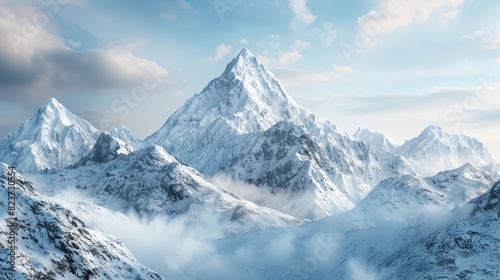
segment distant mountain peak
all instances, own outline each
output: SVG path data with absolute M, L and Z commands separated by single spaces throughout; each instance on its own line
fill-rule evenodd
M 170 135 L 172 130 L 179 132 L 175 127 L 184 130 L 183 134 L 186 136 L 187 130 L 192 130 L 213 125 L 216 122 L 224 122 L 241 134 L 265 130 L 282 120 L 296 120 L 309 114 L 306 110 L 300 107 L 285 91 L 279 82 L 269 70 L 247 49 L 243 49 L 227 66 L 224 72 L 218 77 L 209 82 L 207 86 L 199 93 L 195 95 L 190 99 L 169 118 L 159 133 L 149 138 L 149 143 L 163 144 L 173 137 L 164 137 L 161 132 Z
M 49 122 L 58 120 L 65 124 L 70 122 L 74 115 L 67 110 L 62 104 L 58 102 L 55 98 L 51 97 L 43 103 L 32 117 L 32 118 L 36 118 L 38 122 L 43 121 Z
M 265 68 L 249 50 L 245 48 L 243 48 L 240 52 L 227 66 L 224 72 L 224 73 L 228 73 L 237 70 L 247 70 L 248 68 L 265 69 Z
M 141 146 L 140 144 L 140 140 L 135 137 L 128 127 L 122 124 L 116 127 L 110 131 L 110 132 L 112 136 L 121 140 L 137 148 L 137 147 Z
M 467 163 L 470 163 L 476 166 L 484 166 L 495 162 L 491 155 L 483 144 L 478 140 L 465 135 L 457 135 L 448 133 L 438 126 L 433 125 L 424 129 L 419 136 L 405 142 L 401 147 L 399 153 L 409 160 L 417 170 L 419 174 L 426 177 L 431 176 L 442 170 L 449 170 L 457 168 Z
M 383 134 L 384 133 L 377 132 L 367 128 L 359 127 L 353 136 L 354 139 L 361 141 L 375 149 L 375 150 L 387 152 L 396 153 L 400 145 L 395 141 Z
M 49 98 L 38 109 L 21 127 L 11 132 L 4 138 L 0 142 L 0 160 L 9 164 L 16 165 L 20 171 L 28 173 L 36 173 L 43 170 L 54 169 L 58 170 L 66 167 L 76 162 L 89 152 L 99 136 L 100 132 L 88 122 L 71 113 L 60 103 L 54 98 Z
M 129 154 L 135 150 L 132 146 L 113 136 L 108 132 L 102 132 L 99 136 L 91 151 L 88 155 L 81 159 L 77 166 L 85 164 L 89 162 L 97 163 L 101 163 L 108 162 L 116 158 L 121 154 Z
M 440 127 L 436 125 L 430 125 L 424 129 L 420 135 L 420 136 L 431 137 L 446 137 L 450 135 L 444 130 Z

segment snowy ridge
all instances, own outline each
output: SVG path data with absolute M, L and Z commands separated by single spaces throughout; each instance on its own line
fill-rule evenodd
M 353 136 L 354 139 L 361 141 L 379 151 L 388 152 L 397 154 L 397 152 L 400 146 L 397 142 L 388 137 L 382 133 L 376 132 L 367 128 L 359 127 Z
M 398 178 L 393 178 L 385 180 L 375 187 L 366 198 L 357 205 L 355 209 L 365 214 L 376 211 L 381 211 L 386 217 L 402 217 L 406 219 L 419 215 L 423 206 L 439 206 L 450 210 L 464 205 L 488 191 L 495 181 L 489 174 L 470 164 L 465 165 L 453 170 L 441 172 L 435 176 L 422 179 L 414 176 L 408 175 Z
M 15 164 L 28 174 L 20 179 L 24 184 L 19 193 L 20 216 L 27 224 L 20 229 L 20 267 L 12 274 L 0 275 L 2 279 L 27 279 L 41 273 L 51 279 L 111 278 L 128 279 L 162 279 L 156 273 L 138 264 L 132 255 L 117 239 L 88 226 L 104 230 L 103 222 L 115 220 L 128 227 L 160 222 L 168 232 L 172 224 L 182 229 L 196 225 L 194 237 L 202 236 L 215 227 L 210 237 L 189 239 L 186 247 L 206 248 L 191 255 L 173 249 L 171 256 L 182 256 L 183 269 L 179 270 L 174 259 L 153 268 L 158 271 L 168 265 L 168 279 L 353 279 L 361 266 L 365 275 L 374 279 L 418 279 L 446 277 L 461 279 L 499 279 L 500 246 L 499 205 L 500 169 L 486 149 L 477 139 L 462 135 L 450 135 L 437 126 L 429 126 L 418 136 L 400 145 L 381 133 L 361 128 L 351 137 L 332 124 L 296 104 L 268 69 L 245 48 L 228 64 L 222 75 L 212 81 L 174 113 L 158 131 L 143 141 L 137 140 L 126 126 L 118 126 L 110 132 L 101 132 L 69 112 L 53 98 L 46 101 L 34 115 L 19 128 L 0 141 L 0 161 Z M 5 175 L 0 183 L 0 210 L 6 207 Z M 6 254 L 4 233 L 0 237 L 0 255 Z M 317 265 L 315 269 L 303 269 L 313 258 Z M 178 230 L 183 244 L 186 231 Z
M 87 155 L 82 158 L 79 162 L 74 165 L 77 166 L 88 164 L 97 164 L 107 162 L 112 160 L 116 158 L 120 155 L 126 155 L 136 150 L 132 145 L 126 143 L 114 137 L 108 132 L 102 132 L 99 137 L 97 141 L 93 147 L 91 152 Z
M 69 210 L 60 205 L 48 202 L 34 190 L 32 184 L 17 172 L 16 176 L 19 183 L 16 187 L 16 215 L 19 225 L 17 243 L 17 264 L 13 272 L 9 270 L 5 261 L 1 261 L 0 279 L 103 279 L 109 278 L 130 279 L 164 279 L 151 270 L 139 264 L 128 250 L 116 238 L 89 228 Z M 1 163 L 0 194 L 1 198 L 0 209 L 2 213 L 7 213 L 7 182 L 7 165 Z M 6 222 L 2 218 L 0 241 L 0 258 L 5 260 L 9 251 L 7 241 Z
M 136 148 L 140 148 L 142 142 L 134 136 L 127 126 L 123 125 L 118 125 L 117 127 L 113 128 L 114 129 L 110 132 L 112 136 Z
M 480 168 L 484 169 L 483 170 L 491 174 L 492 177 L 496 180 L 500 180 L 500 164 L 494 163 L 488 165 Z
M 100 132 L 86 121 L 72 114 L 57 101 L 53 98 L 50 98 L 18 129 L 11 132 L 3 139 L 0 142 L 0 161 L 16 166 L 22 172 L 36 173 L 45 170 L 60 170 L 76 162 L 89 152 L 99 136 Z
M 463 135 L 450 135 L 439 127 L 435 126 L 429 126 L 417 137 L 407 141 L 402 145 L 399 154 L 403 155 L 415 168 L 420 175 L 425 176 L 430 176 L 435 174 L 440 171 L 456 168 L 466 163 L 470 163 L 476 166 L 483 166 L 495 163 L 494 159 L 481 142 L 474 138 Z
M 500 245 L 498 216 L 500 212 L 500 181 L 492 187 L 486 187 L 487 191 L 470 202 L 463 196 L 456 197 L 452 192 L 437 193 L 440 186 L 425 185 L 433 178 L 428 178 L 424 180 L 407 175 L 393 181 L 391 185 L 399 189 L 395 190 L 388 186 L 391 180 L 384 181 L 374 191 L 385 195 L 378 197 L 368 196 L 357 207 L 352 210 L 298 227 L 276 229 L 227 238 L 215 242 L 219 252 L 218 257 L 233 269 L 226 273 L 212 269 L 216 262 L 208 262 L 197 269 L 193 279 L 219 279 L 231 275 L 244 279 L 353 279 L 354 275 L 364 275 L 369 279 L 436 279 L 444 277 L 479 279 L 497 279 L 499 274 L 497 264 L 500 260 L 498 252 Z M 479 170 L 471 166 L 465 166 L 447 173 L 451 176 L 454 172 L 459 178 L 449 177 L 455 181 L 452 188 L 462 188 L 470 186 L 466 178 L 480 178 L 487 173 L 475 174 Z M 361 211 L 367 204 L 375 201 L 379 203 L 372 206 L 371 211 Z M 281 253 L 272 254 L 270 248 L 281 248 Z M 450 205 L 458 205 L 452 211 L 446 208 Z M 455 199 L 461 199 L 461 203 L 448 203 Z M 394 195 L 398 193 L 408 192 L 408 196 Z M 399 199 L 389 208 L 385 205 Z M 310 269 L 309 264 L 314 264 L 314 269 Z M 445 173 L 439 175 L 444 178 Z M 267 255 L 273 256 L 263 259 Z M 245 252 L 242 258 L 241 252 Z
M 234 234 L 259 229 L 303 224 L 305 221 L 254 204 L 224 191 L 219 190 L 210 180 L 192 168 L 181 164 L 161 147 L 157 146 L 151 146 L 128 154 L 119 155 L 115 159 L 95 164 L 87 164 L 59 172 L 58 176 L 32 176 L 32 179 L 45 186 L 41 192 L 48 195 L 57 197 L 58 193 L 71 192 L 77 192 L 86 201 L 126 214 L 133 214 L 141 218 L 150 219 L 160 217 L 174 218 L 181 216 L 188 216 L 194 224 L 198 220 L 203 218 L 203 214 L 210 212 L 218 218 L 221 224 L 226 223 L 230 225 L 227 233 Z
M 161 145 L 171 154 L 192 166 L 207 176 L 222 174 L 228 175 L 239 181 L 254 184 L 260 187 L 274 189 L 278 186 L 288 192 L 289 204 L 282 207 L 264 204 L 279 210 L 295 208 L 295 211 L 285 211 L 289 214 L 315 219 L 350 209 L 366 195 L 372 186 L 384 179 L 405 174 L 416 174 L 408 162 L 400 156 L 374 150 L 362 143 L 353 139 L 330 122 L 323 119 L 298 106 L 282 88 L 273 75 L 248 50 L 243 49 L 237 57 L 230 62 L 221 76 L 211 81 L 208 86 L 189 100 L 169 118 L 162 128 L 145 140 L 146 143 Z M 282 135 L 287 132 L 303 135 L 309 139 L 308 146 L 315 145 L 316 154 L 321 156 L 322 163 L 314 162 L 312 157 L 301 155 L 299 151 L 304 148 L 304 142 L 297 141 L 285 143 L 274 135 Z M 308 208 L 298 212 L 297 204 L 305 203 L 296 190 L 307 190 L 301 194 L 312 198 L 306 202 L 310 205 L 317 205 L 316 209 Z M 294 154 L 284 151 L 298 151 Z M 286 145 L 285 149 L 278 145 Z
M 406 246 L 389 258 L 385 265 L 389 269 L 396 275 L 408 279 L 442 278 L 463 279 L 498 279 L 500 275 L 497 264 L 500 260 L 500 241 L 499 237 L 500 231 L 500 182 L 498 182 L 486 193 L 470 203 L 470 207 L 473 209 L 468 219 L 453 224 L 433 234 L 419 242 Z

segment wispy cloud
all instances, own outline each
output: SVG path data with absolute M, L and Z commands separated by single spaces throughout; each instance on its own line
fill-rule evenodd
M 355 72 L 354 68 L 351 67 L 347 65 L 333 65 L 332 68 L 333 68 L 335 72 L 342 73 L 351 73 Z
M 292 10 L 294 15 L 294 19 L 292 23 L 292 27 L 298 24 L 301 24 L 308 25 L 312 23 L 316 20 L 316 16 L 312 13 L 307 5 L 308 0 L 289 0 L 289 4 Z
M 340 79 L 340 76 L 336 74 L 332 71 L 313 71 L 301 69 L 279 69 L 273 71 L 285 88 L 291 88 L 320 83 L 323 83 L 337 79 Z
M 306 49 L 310 47 L 311 43 L 307 41 L 297 40 L 294 42 L 294 46 L 298 48 Z
M 221 60 L 230 54 L 232 47 L 231 45 L 221 44 L 216 47 L 214 56 L 209 58 L 208 61 L 211 62 L 216 62 Z
M 279 56 L 279 63 L 282 65 L 287 65 L 292 64 L 301 59 L 302 59 L 302 55 L 296 50 L 292 50 L 294 51 L 285 52 L 281 52 Z
M 500 32 L 495 32 L 497 33 L 494 33 L 484 37 L 483 38 L 480 42 L 480 49 L 484 51 L 489 51 L 496 50 L 500 49 Z
M 323 44 L 323 45 L 327 47 L 331 45 L 333 41 L 336 37 L 337 36 L 337 32 L 334 26 L 331 22 L 328 21 L 323 23 L 320 27 L 313 28 L 310 32 L 313 37 L 320 39 Z
M 10 10 L 3 9 L 0 24 L 0 33 L 5 35 L 0 37 L 0 90 L 2 97 L 18 100 L 30 100 L 37 103 L 51 95 L 70 90 L 94 90 L 125 89 L 142 83 L 146 74 L 154 72 L 166 76 L 169 72 L 155 62 L 135 56 L 130 52 L 139 44 L 144 44 L 142 40 L 125 47 L 115 46 L 78 51 L 73 50 L 74 44 L 67 45 L 65 39 L 48 31 L 44 26 L 33 26 L 23 18 L 34 18 L 34 15 L 49 17 L 43 10 L 38 10 L 29 5 L 19 5 Z M 27 33 L 28 28 L 34 28 L 31 33 Z
M 463 4 L 464 0 L 426 0 L 422 1 L 402 0 L 397 1 L 387 0 L 379 0 L 374 8 L 358 19 L 358 26 L 363 30 L 376 27 L 381 29 L 380 32 L 385 34 L 390 33 L 399 28 L 413 24 L 419 24 L 429 20 L 432 15 L 436 14 L 442 17 L 448 18 L 456 16 L 459 7 Z

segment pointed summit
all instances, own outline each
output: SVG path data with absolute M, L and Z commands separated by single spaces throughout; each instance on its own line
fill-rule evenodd
M 70 112 L 54 98 L 49 98 L 20 128 L 9 133 L 5 138 L 0 141 L 0 161 L 17 166 L 19 171 L 29 173 L 36 173 L 43 170 L 64 168 L 77 161 L 89 152 L 99 136 L 100 132 L 89 123 Z
M 248 49 L 244 48 L 240 51 L 240 52 L 227 66 L 224 72 L 225 73 L 227 73 L 232 71 L 241 73 L 242 70 L 247 70 L 252 68 L 257 69 L 259 69 L 267 71 L 267 70 Z
M 382 133 L 371 130 L 371 129 L 359 127 L 355 134 L 354 133 L 353 138 L 359 141 L 363 142 L 378 151 L 388 152 L 393 153 L 397 153 L 398 147 L 399 149 L 399 144 L 395 141 L 388 137 Z
M 56 121 L 61 122 L 65 124 L 69 124 L 76 116 L 67 110 L 62 104 L 58 102 L 55 98 L 51 97 L 43 103 L 32 117 L 33 118 L 40 122 L 42 121 L 50 124 Z
M 483 144 L 478 140 L 465 135 L 455 135 L 449 134 L 440 127 L 434 125 L 425 128 L 419 136 L 405 142 L 400 148 L 399 153 L 411 162 L 421 176 L 431 176 L 442 170 L 451 170 L 459 167 L 467 163 L 470 163 L 476 166 L 484 166 L 495 162 L 491 155 Z
M 446 137 L 450 135 L 440 127 L 436 125 L 430 125 L 423 130 L 419 137 Z
M 108 162 L 116 158 L 122 154 L 129 154 L 135 150 L 135 148 L 119 139 L 114 137 L 108 132 L 102 132 L 99 137 L 97 141 L 94 145 L 92 151 L 86 156 L 81 159 L 76 165 L 77 166 L 84 165 L 88 163 L 101 163 Z
M 297 105 L 293 99 L 287 94 L 273 74 L 247 49 L 243 49 L 227 66 L 223 74 L 209 83 L 200 93 L 195 95 L 173 114 L 159 131 L 147 139 L 147 143 L 163 145 L 170 139 L 174 139 L 173 135 L 167 136 L 172 133 L 181 133 L 186 136 L 197 129 L 211 125 L 217 122 L 222 122 L 229 126 L 240 134 L 266 130 L 278 122 L 284 120 L 290 120 L 300 122 L 303 117 L 309 114 L 306 110 Z
M 116 137 L 124 142 L 129 144 L 136 148 L 142 147 L 141 146 L 141 141 L 135 137 L 127 126 L 123 125 L 119 125 L 116 127 L 110 132 L 112 136 Z

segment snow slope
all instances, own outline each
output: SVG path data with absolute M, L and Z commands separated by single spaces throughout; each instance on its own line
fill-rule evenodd
M 361 128 L 360 126 L 353 136 L 354 139 L 361 141 L 370 146 L 376 150 L 380 151 L 393 153 L 397 154 L 398 150 L 400 146 L 397 142 L 388 137 L 382 133 L 371 130 L 367 128 Z
M 100 132 L 86 121 L 72 114 L 57 101 L 53 98 L 50 98 L 18 129 L 11 132 L 3 139 L 0 142 L 0 161 L 16 166 L 20 172 L 36 173 L 45 170 L 60 170 L 74 163 L 89 152 L 99 136 Z
M 136 148 L 140 148 L 142 143 L 140 140 L 135 137 L 127 126 L 123 125 L 119 125 L 116 127 L 110 132 L 112 136 Z
M 127 248 L 116 238 L 87 227 L 84 223 L 69 210 L 60 205 L 48 201 L 34 190 L 32 183 L 25 179 L 21 174 L 17 173 L 16 177 L 19 183 L 16 187 L 15 196 L 15 215 L 18 220 L 18 226 L 16 247 L 17 261 L 14 271 L 7 270 L 8 265 L 4 260 L 0 264 L 0 279 L 23 279 L 125 279 L 163 279 L 159 275 L 138 263 Z M 0 240 L 0 259 L 5 260 L 10 251 L 7 236 L 7 201 L 13 201 L 7 199 L 8 188 L 7 179 L 8 166 L 2 163 L 1 166 L 2 176 L 0 180 L 0 212 L 2 216 L 0 227 L 1 231 Z
M 429 236 L 414 244 L 404 247 L 388 259 L 385 266 L 401 279 L 500 279 L 500 271 L 497 266 L 500 261 L 500 181 L 492 187 L 490 191 L 475 200 L 469 205 L 472 210 L 468 219 L 453 224 Z
M 457 196 L 451 191 L 438 191 L 442 183 L 432 186 L 426 185 L 435 178 L 420 179 L 404 176 L 392 182 L 383 182 L 373 190 L 380 195 L 370 195 L 352 210 L 298 227 L 255 232 L 214 241 L 216 253 L 210 256 L 209 261 L 189 272 L 191 279 L 224 279 L 231 276 L 240 279 L 435 279 L 450 274 L 452 279 L 498 279 L 497 265 L 500 260 L 498 249 L 500 245 L 498 216 L 499 210 L 498 182 L 493 188 L 475 185 L 479 193 L 486 188 L 485 192 L 468 203 L 466 196 Z M 473 186 L 469 180 L 477 180 L 481 175 L 470 165 L 448 172 L 450 187 L 463 190 Z M 438 175 L 442 180 L 445 173 Z M 448 208 L 456 204 L 454 210 Z M 222 265 L 229 268 L 221 270 Z M 398 188 L 393 190 L 390 186 Z
M 488 165 L 480 168 L 491 174 L 492 177 L 497 180 L 500 180 L 500 164 L 493 163 Z
M 109 152 L 103 152 L 99 140 L 91 153 L 82 160 L 81 164 L 52 175 L 31 175 L 30 179 L 39 182 L 41 193 L 51 196 L 56 196 L 70 194 L 76 194 L 77 199 L 84 200 L 107 208 L 111 210 L 133 215 L 149 220 L 160 217 L 173 218 L 182 216 L 187 217 L 194 223 L 203 218 L 205 214 L 209 213 L 216 217 L 220 223 L 227 226 L 229 235 L 253 230 L 283 226 L 303 224 L 305 221 L 244 200 L 214 185 L 213 182 L 192 168 L 181 164 L 161 147 L 157 146 L 152 146 L 127 154 L 117 154 L 110 158 L 101 154 L 108 155 L 117 148 L 108 144 Z M 99 159 L 106 158 L 96 163 L 96 153 Z M 112 136 L 103 133 L 107 138 Z M 95 150 L 102 150 L 98 154 Z
M 407 141 L 402 145 L 398 153 L 405 157 L 415 168 L 421 176 L 431 176 L 440 171 L 456 168 L 466 163 L 470 163 L 476 166 L 484 166 L 495 162 L 491 155 L 487 150 L 483 144 L 476 139 L 463 135 L 450 135 L 439 127 L 435 126 L 429 126 L 417 137 Z
M 384 179 L 403 174 L 415 174 L 408 162 L 400 156 L 377 151 L 354 139 L 331 123 L 298 106 L 284 90 L 271 72 L 264 66 L 247 50 L 243 49 L 238 56 L 230 62 L 221 76 L 213 80 L 200 93 L 195 95 L 173 114 L 159 130 L 145 140 L 147 144 L 161 145 L 171 154 L 192 166 L 207 176 L 222 174 L 231 176 L 235 180 L 256 185 L 271 190 L 279 188 L 286 193 L 289 203 L 274 209 L 302 217 L 316 219 L 351 208 L 368 193 L 372 186 Z M 302 212 L 297 209 L 297 204 L 309 204 L 318 206 L 305 208 Z M 308 149 L 316 154 L 303 154 Z M 300 198 L 309 197 L 306 202 Z M 291 212 L 287 210 L 293 208 L 297 210 Z M 287 132 L 293 135 L 287 137 Z

